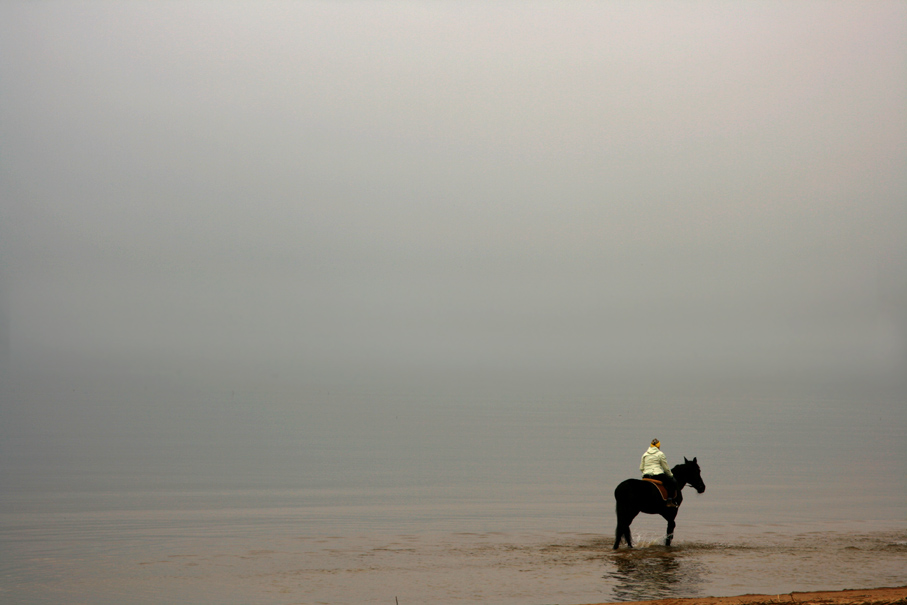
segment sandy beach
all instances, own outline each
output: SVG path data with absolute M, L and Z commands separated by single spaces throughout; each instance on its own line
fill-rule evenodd
M 795 603 L 807 605 L 890 605 L 907 603 L 907 586 L 901 587 L 819 592 L 795 592 L 776 595 L 747 595 L 727 597 L 681 598 L 634 602 L 629 605 L 774 605 L 780 603 Z

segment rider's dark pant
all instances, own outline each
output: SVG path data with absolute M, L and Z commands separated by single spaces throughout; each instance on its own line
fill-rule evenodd
M 662 474 L 654 475 L 648 474 L 643 476 L 644 478 L 648 478 L 657 480 L 661 481 L 667 490 L 669 498 L 676 496 L 676 482 L 673 477 L 669 476 L 666 474 Z

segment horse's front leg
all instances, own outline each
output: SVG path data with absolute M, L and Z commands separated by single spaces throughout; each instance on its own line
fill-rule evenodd
M 676 526 L 675 520 L 676 514 L 676 509 L 673 509 L 672 514 L 663 515 L 668 522 L 665 540 L 665 546 L 670 546 L 672 542 L 674 530 Z

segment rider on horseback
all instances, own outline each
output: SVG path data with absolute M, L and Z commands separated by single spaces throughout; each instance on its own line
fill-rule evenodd
M 669 507 L 677 506 L 674 501 L 674 496 L 676 492 L 676 484 L 664 453 L 660 451 L 660 443 L 658 439 L 653 439 L 650 446 L 641 458 L 640 470 L 643 474 L 643 478 L 655 479 L 661 481 L 667 490 L 668 496 L 666 502 Z

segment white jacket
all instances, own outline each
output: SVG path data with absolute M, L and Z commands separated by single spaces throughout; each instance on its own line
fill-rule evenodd
M 667 463 L 666 457 L 664 453 L 654 446 L 650 446 L 643 455 L 641 460 L 640 469 L 643 475 L 653 475 L 666 474 L 673 477 L 672 473 Z

